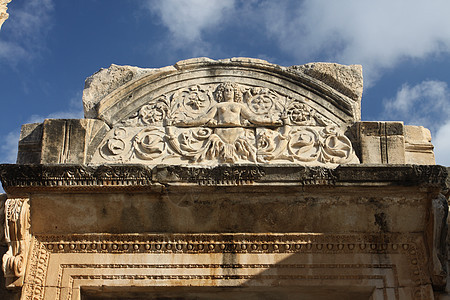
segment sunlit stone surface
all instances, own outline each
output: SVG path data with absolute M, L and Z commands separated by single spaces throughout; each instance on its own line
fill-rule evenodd
M 421 126 L 406 126 L 401 122 L 361 122 L 362 67 L 323 63 L 283 67 L 259 59 L 237 58 L 215 61 L 204 57 L 179 62 L 159 70 L 113 65 L 87 78 L 83 97 L 85 120 L 46 120 L 40 124 L 26 124 L 22 127 L 17 164 L 1 166 L 0 175 L 6 194 L 2 198 L 5 238 L 8 249 L 3 258 L 6 286 L 23 299 L 162 299 L 375 299 L 432 299 L 444 294 L 447 276 L 446 229 L 447 207 L 446 167 L 436 166 L 429 131 Z
M 12 1 L 10 0 L 0 0 L 0 30 L 1 28 L 1 27 L 6 20 L 7 18 L 8 20 L 9 14 L 7 12 L 7 4 Z

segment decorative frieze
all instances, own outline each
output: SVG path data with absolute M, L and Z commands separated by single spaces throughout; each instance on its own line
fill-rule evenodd
M 8 250 L 4 255 L 2 259 L 2 265 L 3 273 L 6 279 L 6 286 L 11 287 L 22 286 L 24 278 L 30 246 L 30 242 L 31 236 L 29 231 L 30 227 L 29 203 L 27 198 L 11 198 L 6 200 L 4 214 L 5 212 L 5 239 L 8 245 Z
M 296 252 L 313 253 L 346 253 L 353 252 L 376 253 L 406 253 L 417 255 L 416 237 L 391 234 L 384 235 L 382 238 L 368 234 L 352 235 L 326 235 L 322 236 L 303 234 L 227 234 L 167 234 L 163 235 L 153 234 L 128 235 L 124 234 L 118 235 L 101 235 L 97 234 L 64 236 L 56 235 L 38 235 L 37 238 L 49 253 L 292 253 Z
M 169 184 L 174 186 L 190 184 L 195 185 L 223 185 L 227 186 L 244 185 L 256 185 L 275 184 L 279 186 L 288 185 L 306 186 L 313 185 L 343 186 L 365 184 L 370 181 L 385 185 L 402 185 L 409 186 L 414 183 L 420 186 L 441 188 L 445 186 L 446 168 L 439 166 L 428 166 L 408 165 L 392 167 L 380 166 L 365 166 L 359 165 L 343 166 L 333 169 L 322 167 L 313 167 L 289 165 L 221 165 L 212 167 L 166 166 L 162 165 L 153 167 L 142 165 L 132 165 L 128 164 L 91 166 L 80 165 L 1 165 L 0 178 L 6 190 L 21 188 L 22 190 L 33 189 L 52 189 L 57 190 L 62 188 L 77 189 L 91 188 L 96 189 L 105 187 L 114 188 L 128 188 L 138 190 L 142 188 L 149 188 Z
M 279 298 L 326 297 L 331 290 L 344 298 L 389 299 L 433 299 L 433 290 L 445 288 L 447 271 L 446 267 L 447 203 L 442 193 L 446 185 L 447 169 L 437 165 L 410 165 L 405 163 L 434 163 L 428 133 L 422 128 L 405 126 L 400 122 L 360 122 L 360 103 L 362 91 L 362 72 L 360 67 L 322 63 L 288 67 L 277 66 L 261 60 L 238 58 L 217 61 L 201 58 L 179 62 L 175 66 L 158 69 L 112 66 L 87 79 L 83 97 L 86 118 L 81 120 L 46 120 L 42 123 L 23 126 L 19 146 L 18 164 L 0 164 L 0 178 L 7 195 L 2 197 L 8 251 L 2 258 L 8 287 L 21 291 L 21 299 L 67 299 L 121 297 L 135 296 L 178 288 L 222 291 L 232 289 L 241 297 L 261 295 L 260 287 Z
M 444 187 L 447 174 L 446 168 L 439 166 L 428 166 L 408 165 L 391 167 L 381 166 L 369 166 L 357 165 L 341 166 L 334 169 L 323 167 L 312 167 L 293 165 L 226 165 L 197 167 L 185 166 L 169 166 L 161 165 L 153 167 L 142 165 L 123 164 L 92 166 L 82 165 L 11 165 L 5 164 L 1 166 L 0 178 L 6 190 L 20 188 L 24 190 L 29 189 L 49 189 L 68 188 L 72 189 L 101 188 L 107 186 L 111 188 L 130 188 L 135 189 L 156 187 L 161 184 L 182 185 L 188 184 L 199 185 L 223 185 L 227 186 L 268 184 L 285 185 L 327 185 L 331 186 L 364 184 L 368 182 L 375 182 L 386 185 L 402 185 L 409 186 L 413 184 L 426 187 Z
M 40 276 L 25 285 L 24 295 L 25 299 L 45 299 L 52 297 L 59 299 L 79 297 L 79 283 L 88 280 L 92 283 L 109 285 L 109 282 L 127 282 L 132 279 L 136 286 L 145 286 L 150 282 L 158 281 L 163 285 L 171 285 L 174 279 L 183 285 L 196 285 L 206 281 L 212 283 L 227 282 L 227 286 L 239 286 L 243 279 L 251 286 L 256 282 L 264 282 L 268 284 L 275 280 L 282 286 L 290 282 L 305 283 L 317 280 L 328 282 L 375 284 L 381 293 L 382 299 L 400 299 L 406 292 L 401 290 L 407 287 L 410 299 L 426 299 L 430 292 L 422 287 L 429 285 L 423 240 L 419 234 L 324 234 L 286 234 L 173 234 L 107 235 L 97 234 L 64 236 L 46 235 L 36 235 L 35 254 L 31 265 L 30 274 L 43 270 L 49 273 L 48 257 L 53 256 L 53 269 L 55 273 L 47 277 L 47 283 L 58 289 L 51 290 L 39 280 Z M 325 258 L 338 255 L 344 257 L 359 256 L 359 262 L 347 261 L 336 262 Z M 392 262 L 379 262 L 369 258 L 374 256 L 390 258 Z M 304 261 L 305 255 L 315 255 L 317 262 Z M 74 260 L 75 255 L 83 255 L 85 262 Z M 127 259 L 122 256 L 116 256 L 112 262 L 111 254 L 126 254 Z M 274 261 L 275 257 L 289 257 L 289 260 Z M 236 258 L 234 262 L 226 262 L 229 254 Z M 405 281 L 405 276 L 409 272 L 412 282 Z M 204 255 L 208 253 L 209 261 L 202 262 Z M 174 255 L 170 263 L 166 259 L 168 254 Z M 250 257 L 258 257 L 266 262 L 259 262 Z M 143 255 L 154 258 L 142 261 Z M 95 261 L 87 257 L 96 256 Z M 245 257 L 245 263 L 238 258 Z
M 350 141 L 341 131 L 337 124 L 312 107 L 311 101 L 303 97 L 295 99 L 264 87 L 257 87 L 228 82 L 216 84 L 195 85 L 153 98 L 149 98 L 147 102 L 127 118 L 116 125 L 106 135 L 99 148 L 92 158 L 92 162 L 102 163 L 135 162 L 154 165 L 160 163 L 174 164 L 189 163 L 201 164 L 236 163 L 291 163 L 316 165 L 352 163 L 359 163 Z

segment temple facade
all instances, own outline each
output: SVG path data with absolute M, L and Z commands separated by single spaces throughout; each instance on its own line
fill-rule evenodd
M 420 126 L 408 126 L 400 122 L 361 122 L 362 67 L 317 63 L 286 67 L 251 58 L 216 60 L 198 58 L 178 62 L 174 66 L 152 69 L 113 65 L 87 78 L 83 95 L 85 119 L 48 119 L 41 123 L 22 125 L 17 163 L 0 165 L 0 177 L 6 194 L 1 197 L 6 249 L 2 261 L 7 296 L 25 299 L 302 299 L 443 299 L 447 282 L 447 169 L 435 164 L 430 131 Z

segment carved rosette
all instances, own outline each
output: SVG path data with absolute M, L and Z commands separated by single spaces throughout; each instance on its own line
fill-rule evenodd
M 159 157 L 164 152 L 165 144 L 163 140 L 164 136 L 163 133 L 158 130 L 158 128 L 151 127 L 147 127 L 140 131 L 134 138 L 133 142 L 133 146 L 135 150 L 135 153 L 137 157 L 143 160 L 153 160 Z
M 176 164 L 191 163 L 208 165 L 222 163 L 289 163 L 315 165 L 355 163 L 359 163 L 350 141 L 331 120 L 316 110 L 307 98 L 294 99 L 264 87 L 255 87 L 229 82 L 216 84 L 194 85 L 151 99 L 123 121 L 113 128 L 106 136 L 91 161 L 96 163 L 113 162 L 156 164 Z
M 29 206 L 28 199 L 20 198 L 13 198 L 11 199 L 7 199 L 5 205 L 5 239 L 8 245 L 8 250 L 4 255 L 2 261 L 2 267 L 6 280 L 6 286 L 10 288 L 23 285 L 23 280 L 24 278 L 31 238 L 29 231 L 30 225 Z

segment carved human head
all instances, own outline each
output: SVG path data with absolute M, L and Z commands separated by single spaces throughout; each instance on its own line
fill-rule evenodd
M 239 87 L 236 83 L 226 82 L 225 83 L 221 83 L 217 88 L 216 93 L 216 100 L 219 102 L 242 102 L 242 93 Z

